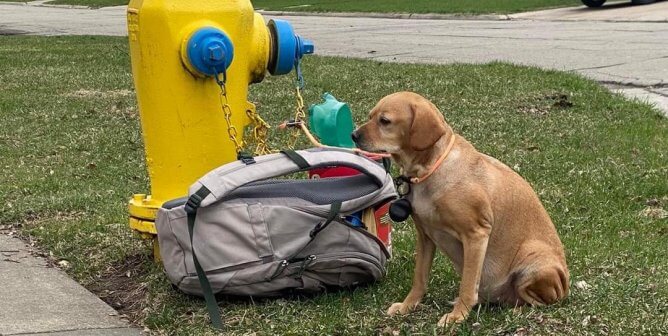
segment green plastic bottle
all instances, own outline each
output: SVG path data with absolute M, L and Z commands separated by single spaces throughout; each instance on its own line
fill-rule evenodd
M 330 93 L 326 92 L 321 96 L 325 101 L 319 104 L 314 104 L 309 107 L 309 123 L 311 130 L 320 140 L 325 145 L 348 148 L 353 148 L 354 144 L 351 138 L 351 134 L 353 130 L 353 122 L 350 108 L 346 103 L 340 102 Z

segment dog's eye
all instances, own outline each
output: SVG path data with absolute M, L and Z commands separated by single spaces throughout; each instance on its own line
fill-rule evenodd
M 385 117 L 380 117 L 379 122 L 383 125 L 387 125 L 391 123 L 391 121 Z

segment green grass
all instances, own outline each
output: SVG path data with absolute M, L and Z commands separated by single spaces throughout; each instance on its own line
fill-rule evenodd
M 391 1 L 381 0 L 351 1 L 327 0 L 252 0 L 254 7 L 258 9 L 288 11 L 327 12 L 372 12 L 395 13 L 437 13 L 462 14 L 511 13 L 556 7 L 577 6 L 582 4 L 579 0 L 535 0 L 531 1 L 521 0 L 481 0 L 477 1 L 465 0 L 395 0 Z
M 626 100 L 577 75 L 498 63 L 483 65 L 405 65 L 325 57 L 308 57 L 303 65 L 308 85 L 306 103 L 317 102 L 321 92 L 328 91 L 351 104 L 356 122 L 364 121 L 366 113 L 384 94 L 406 89 L 423 93 L 441 107 L 451 125 L 477 147 L 514 167 L 534 186 L 552 217 L 565 245 L 573 283 L 584 280 L 592 287 L 585 291 L 574 287 L 569 298 L 558 305 L 513 312 L 511 308 L 480 305 L 464 324 L 454 327 L 453 334 L 657 335 L 668 332 L 668 220 L 644 215 L 647 209 L 668 209 L 668 121 L 647 105 Z M 203 301 L 174 292 L 158 265 L 151 264 L 149 246 L 134 236 L 127 227 L 126 202 L 132 193 L 149 190 L 141 136 L 125 38 L 99 37 L 0 37 L 0 229 L 8 225 L 55 256 L 70 261 L 69 274 L 101 295 L 116 298 L 108 301 L 156 333 L 184 335 L 210 333 Z M 420 309 L 407 317 L 386 317 L 383 312 L 407 293 L 411 282 L 414 231 L 411 224 L 396 224 L 394 234 L 394 253 L 387 278 L 376 285 L 306 299 L 234 300 L 222 304 L 229 334 L 320 334 L 325 335 L 440 334 L 435 323 L 449 308 L 446 303 L 455 297 L 459 281 L 446 257 L 437 257 L 428 295 Z M 251 99 L 262 103 L 258 111 L 274 126 L 293 112 L 292 76 L 272 77 L 252 87 Z M 271 133 L 273 144 L 284 144 L 285 135 Z
M 129 2 L 129 0 L 54 0 L 48 2 L 48 4 L 65 5 L 75 5 L 86 6 L 94 8 L 113 6 L 118 6 L 127 5 Z

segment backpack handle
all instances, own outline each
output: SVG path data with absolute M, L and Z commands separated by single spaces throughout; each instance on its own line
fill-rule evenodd
M 391 183 L 391 177 L 380 164 L 353 151 L 336 148 L 313 148 L 308 150 L 288 151 L 255 157 L 255 163 L 245 163 L 238 161 L 226 164 L 211 171 L 202 177 L 189 188 L 189 202 L 194 201 L 192 208 L 204 207 L 216 202 L 238 188 L 249 183 L 290 174 L 310 169 L 332 166 L 342 166 L 355 169 L 372 178 L 379 187 Z

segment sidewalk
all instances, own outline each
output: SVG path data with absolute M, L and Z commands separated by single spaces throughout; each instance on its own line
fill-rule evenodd
M 30 247 L 19 239 L 0 233 L 0 335 L 35 335 L 72 336 L 87 335 L 120 336 L 141 335 L 141 330 L 131 327 L 119 317 L 116 311 L 69 277 L 62 271 L 49 265 L 44 258 L 34 256 Z
M 630 7 L 626 4 L 612 4 L 592 10 L 581 7 L 513 14 L 510 20 L 430 19 L 412 19 L 316 16 L 278 16 L 291 22 L 300 34 L 314 41 L 317 54 L 360 58 L 391 62 L 450 63 L 456 62 L 479 63 L 498 61 L 578 73 L 593 79 L 626 96 L 653 103 L 668 116 L 668 22 L 668 0 L 649 5 Z M 48 35 L 108 35 L 127 36 L 125 6 L 96 9 L 49 7 L 20 4 L 0 3 L 0 35 L 25 34 Z M 273 15 L 265 15 L 265 19 L 270 19 Z

